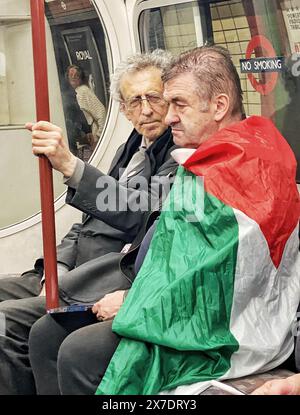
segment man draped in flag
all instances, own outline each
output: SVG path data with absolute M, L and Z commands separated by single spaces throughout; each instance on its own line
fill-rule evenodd
M 97 394 L 153 394 L 178 388 L 179 393 L 198 393 L 206 381 L 239 377 L 272 369 L 284 362 L 293 352 L 293 337 L 300 294 L 300 268 L 298 231 L 300 208 L 299 195 L 295 181 L 296 162 L 289 145 L 269 120 L 255 116 L 242 120 L 242 93 L 237 72 L 226 50 L 215 46 L 197 48 L 179 56 L 164 75 L 165 89 L 164 96 L 169 105 L 166 121 L 172 128 L 175 143 L 182 147 L 173 155 L 180 164 L 175 182 L 166 202 L 143 265 L 125 301 L 113 322 L 113 331 L 123 337 L 98 388 Z

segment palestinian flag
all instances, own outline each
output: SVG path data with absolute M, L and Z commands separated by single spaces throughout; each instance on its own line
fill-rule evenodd
M 220 131 L 200 146 L 178 170 L 175 182 L 166 202 L 144 263 L 123 305 L 113 323 L 113 330 L 123 336 L 96 394 L 154 394 L 180 386 L 216 379 L 235 378 L 269 370 L 284 362 L 292 352 L 296 313 L 300 295 L 300 273 L 298 227 L 300 208 L 299 196 L 295 180 L 296 162 L 291 149 L 270 121 L 261 117 L 252 117 Z

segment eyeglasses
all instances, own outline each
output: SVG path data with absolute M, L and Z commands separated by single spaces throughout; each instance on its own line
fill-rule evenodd
M 141 109 L 142 103 L 142 101 L 146 100 L 151 107 L 155 107 L 162 106 L 166 104 L 166 102 L 161 95 L 157 94 L 147 94 L 143 95 L 131 98 L 123 102 L 124 106 L 126 107 L 127 111 L 134 111 L 138 109 Z

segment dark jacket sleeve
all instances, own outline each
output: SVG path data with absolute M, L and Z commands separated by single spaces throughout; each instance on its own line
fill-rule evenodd
M 145 215 L 151 211 L 159 209 L 161 197 L 168 194 L 170 187 L 170 177 L 175 173 L 177 166 L 176 162 L 172 158 L 168 158 L 166 162 L 160 167 L 155 176 L 153 176 L 149 182 L 145 177 L 138 175 L 129 180 L 127 186 L 121 185 L 117 180 L 110 176 L 104 174 L 100 171 L 92 166 L 86 164 L 82 179 L 76 190 L 69 188 L 67 194 L 66 202 L 76 208 L 103 221 L 107 224 L 112 226 L 134 237 L 137 234 Z
M 82 223 L 74 223 L 70 230 L 65 236 L 62 240 L 60 245 L 57 246 L 57 261 L 62 263 L 69 267 L 69 269 L 74 268 L 76 260 L 77 254 L 77 247 L 78 237 L 82 228 Z
M 57 247 L 57 262 L 66 265 L 69 269 L 73 269 L 75 265 L 76 261 L 77 251 L 77 245 L 78 237 L 80 233 L 82 227 L 82 223 L 75 223 L 64 237 L 61 242 Z M 44 268 L 44 261 L 42 257 L 35 262 L 35 269 L 40 270 Z

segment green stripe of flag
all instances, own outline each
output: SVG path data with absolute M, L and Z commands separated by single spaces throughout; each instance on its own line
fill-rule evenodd
M 124 337 L 121 342 L 98 389 L 96 394 L 152 394 L 184 384 L 218 378 L 228 371 L 232 354 L 238 350 L 238 343 L 229 331 L 238 243 L 238 226 L 232 208 L 225 205 L 214 197 L 204 192 L 202 179 L 179 167 L 176 179 L 165 205 L 149 250 L 142 267 L 129 293 L 125 302 L 114 321 L 113 330 Z

